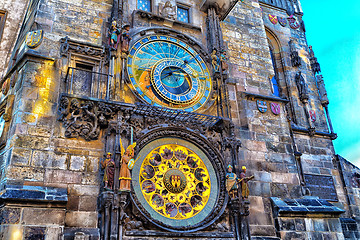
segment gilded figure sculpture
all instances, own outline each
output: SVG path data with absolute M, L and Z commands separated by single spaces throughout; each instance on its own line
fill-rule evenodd
M 227 168 L 228 171 L 226 175 L 226 188 L 231 199 L 233 199 L 237 198 L 238 194 L 238 184 L 237 184 L 240 179 L 239 178 L 238 179 L 236 174 L 232 172 L 233 170 L 233 169 L 232 165 L 228 165 Z
M 240 174 L 240 178 L 239 182 L 241 185 L 241 195 L 243 199 L 247 199 L 249 195 L 249 192 L 248 181 L 252 180 L 254 177 L 255 176 L 246 177 L 246 167 L 244 166 L 242 166 L 242 170 Z
M 246 177 L 246 168 L 244 165 L 240 174 L 240 178 L 239 179 L 235 173 L 233 173 L 233 169 L 232 165 L 228 165 L 227 170 L 229 171 L 226 175 L 226 188 L 231 199 L 239 198 L 239 194 L 238 189 L 239 189 L 238 184 L 240 184 L 241 190 L 241 195 L 242 199 L 247 199 L 249 195 L 249 191 L 248 182 L 249 181 L 254 178 L 254 176 L 248 177 Z
M 119 190 L 124 191 L 130 191 L 131 189 L 131 175 L 130 170 L 128 165 L 130 160 L 134 159 L 134 149 L 136 145 L 136 143 L 132 143 L 134 144 L 129 145 L 125 152 L 122 154 L 121 161 L 121 165 L 120 172 L 119 176 L 120 184 Z

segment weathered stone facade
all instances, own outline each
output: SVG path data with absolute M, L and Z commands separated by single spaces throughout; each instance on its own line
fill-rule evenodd
M 13 62 L 6 60 L 7 68 L 1 80 L 2 92 L 0 111 L 3 128 L 0 140 L 1 216 L 1 237 L 5 239 L 265 239 L 358 239 L 360 170 L 335 154 L 332 141 L 336 138 L 327 109 L 328 102 L 316 58 L 306 42 L 301 7 L 299 1 L 259 1 L 255 0 L 233 1 L 169 1 L 151 0 L 148 9 L 145 1 L 47 0 L 34 0 L 2 6 L 11 16 L 15 14 L 12 9 L 19 3 L 18 14 L 26 16 L 22 27 L 5 32 L 0 44 L 6 44 L 4 55 L 12 56 Z M 151 204 L 138 192 L 145 191 L 141 185 L 140 162 L 146 161 L 144 154 L 152 146 L 160 147 L 162 143 L 196 149 L 208 167 L 211 184 L 193 191 L 202 199 L 208 186 L 212 198 L 203 204 L 203 210 L 195 212 L 196 205 L 187 205 L 195 216 L 188 217 L 185 209 L 179 221 L 170 216 L 165 222 L 160 214 L 148 208 Z M 163 93 L 156 93 L 151 106 L 146 98 L 146 89 L 155 89 L 155 80 L 142 91 L 136 88 L 130 66 L 137 58 L 132 51 L 159 35 L 169 44 L 173 41 L 196 54 L 196 61 L 203 63 L 204 76 L 191 75 L 185 67 L 192 60 L 184 58 L 167 76 L 180 70 L 191 80 L 191 86 L 196 86 L 198 79 L 204 79 L 208 68 L 210 91 L 202 94 L 207 97 L 193 113 L 166 100 L 159 104 L 155 101 Z M 250 194 L 248 198 L 243 192 L 236 198 L 229 197 L 226 188 L 227 177 L 226 170 L 229 164 L 234 166 L 234 171 L 239 177 L 242 166 L 246 166 L 248 176 L 255 175 L 248 183 Z M 132 183 L 130 192 L 120 190 L 123 153 L 121 146 L 129 146 L 133 141 L 137 142 L 135 158 Z M 106 152 L 111 152 L 115 161 L 114 186 L 104 190 L 102 161 Z M 14 26 L 20 23 L 9 17 L 6 24 Z M 17 43 L 12 45 L 8 37 L 18 35 Z M 114 31 L 117 39 L 110 39 L 109 31 Z M 115 20 L 117 28 L 111 28 Z
M 5 73 L 6 68 L 9 63 L 12 64 L 11 59 L 12 48 L 13 48 L 23 19 L 25 14 L 27 5 L 29 1 L 2 1 L 0 4 L 0 9 L 4 14 L 4 24 L 3 29 L 0 30 L 1 35 L 0 36 L 0 52 L 2 59 L 0 62 L 0 76 L 2 77 Z

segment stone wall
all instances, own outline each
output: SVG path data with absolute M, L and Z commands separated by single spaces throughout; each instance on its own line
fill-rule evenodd
M 269 198 L 300 199 L 307 193 L 303 187 L 303 174 L 334 176 L 338 202 L 331 202 L 335 207 L 351 209 L 356 218 L 359 214 L 357 185 L 344 191 L 341 173 L 333 163 L 334 150 L 330 137 L 318 132 L 328 132 L 324 111 L 320 103 L 316 82 L 310 67 L 308 49 L 304 32 L 300 29 L 293 29 L 269 22 L 268 13 L 287 18 L 286 11 L 259 4 L 257 0 L 251 0 L 238 3 L 221 25 L 226 48 L 229 58 L 229 74 L 227 82 L 232 120 L 235 125 L 235 135 L 242 143 L 236 165 L 238 170 L 244 165 L 248 168 L 247 176 L 254 175 L 254 180 L 249 182 L 250 192 L 250 215 L 248 219 L 251 234 L 256 240 L 263 237 L 288 239 L 295 238 L 334 239 L 342 237 L 341 222 L 344 230 L 354 226 L 331 215 L 318 219 L 313 216 L 274 216 L 275 205 Z M 107 34 L 111 13 L 112 1 L 80 0 L 73 1 L 59 0 L 41 0 L 34 22 L 44 30 L 44 39 L 40 47 L 18 58 L 16 70 L 8 74 L 12 84 L 8 94 L 15 97 L 6 145 L 0 154 L 0 167 L 2 190 L 8 194 L 21 190 L 25 201 L 27 195 L 35 196 L 31 206 L 18 198 L 18 206 L 5 205 L 1 211 L 2 231 L 5 238 L 17 231 L 42 238 L 53 239 L 60 234 L 66 239 L 72 238 L 77 231 L 87 233 L 95 237 L 99 235 L 98 197 L 101 185 L 99 162 L 105 150 L 105 136 L 102 131 L 98 139 L 87 141 L 81 138 L 65 138 L 65 127 L 59 120 L 58 106 L 60 94 L 65 93 L 65 77 L 69 66 L 74 66 L 70 54 L 85 57 L 81 53 L 74 51 L 65 56 L 60 54 L 60 40 L 66 36 L 79 45 L 100 49 L 108 42 Z M 124 6 L 124 23 L 131 23 L 133 33 L 148 27 L 169 27 L 188 35 L 207 49 L 206 14 L 195 8 L 191 11 L 191 24 L 182 24 L 161 19 L 157 8 L 152 15 L 143 16 L 135 12 L 137 1 L 131 1 Z M 294 76 L 300 69 L 309 87 L 309 106 L 316 111 L 315 135 L 299 130 L 311 127 L 304 105 L 300 99 Z M 275 53 L 279 72 L 280 98 L 274 96 L 270 79 L 275 75 L 272 64 L 268 41 L 276 41 L 278 47 Z M 291 39 L 295 41 L 295 46 L 301 58 L 301 67 L 291 66 L 289 43 Z M 137 102 L 136 96 L 125 86 L 124 101 L 130 103 Z M 260 112 L 257 100 L 266 101 L 267 112 Z M 273 113 L 269 103 L 279 104 L 280 114 Z M 344 165 L 344 172 L 353 174 L 354 170 L 350 165 Z M 66 192 L 66 200 L 48 193 L 63 193 Z M 190 0 L 186 4 L 198 6 L 198 1 Z M 215 109 L 210 109 L 206 114 L 215 114 Z M 21 224 L 21 229 L 13 229 L 15 224 Z M 300 161 L 293 153 L 301 153 Z M 22 49 L 29 50 L 24 44 L 19 44 Z M 351 193 L 348 201 L 346 192 Z M 343 214 L 340 208 L 336 214 Z M 156 6 L 160 1 L 152 1 Z M 9 194 L 8 200 L 14 201 Z M 302 15 L 296 15 L 300 21 Z M 225 156 L 227 163 L 230 156 Z
M 272 8 L 254 1 L 245 1 L 238 3 L 224 22 L 222 26 L 225 42 L 230 58 L 230 72 L 228 86 L 232 110 L 231 114 L 239 135 L 242 140 L 242 146 L 239 157 L 240 161 L 239 168 L 244 164 L 248 169 L 248 175 L 254 175 L 255 179 L 249 183 L 251 191 L 249 199 L 251 203 L 249 221 L 252 236 L 271 236 L 276 237 L 277 233 L 272 215 L 272 209 L 269 197 L 292 198 L 301 198 L 304 193 L 300 185 L 302 179 L 301 172 L 326 175 L 333 175 L 339 202 L 334 204 L 342 208 L 346 207 L 345 195 L 341 185 L 336 184 L 340 180 L 338 171 L 333 166 L 334 149 L 330 138 L 318 135 L 312 136 L 296 131 L 296 125 L 306 129 L 310 127 L 307 114 L 300 98 L 295 79 L 295 75 L 298 71 L 302 72 L 309 87 L 309 103 L 310 109 L 315 109 L 317 117 L 315 124 L 316 131 L 328 132 L 328 129 L 323 108 L 320 103 L 316 81 L 311 70 L 308 49 L 304 32 L 300 29 L 291 29 L 288 25 L 284 27 L 272 24 L 269 19 L 268 14 L 283 17 L 289 17 L 284 10 Z M 289 103 L 274 98 L 272 93 L 271 78 L 274 74 L 269 49 L 268 41 L 275 41 L 279 48 L 275 51 L 281 97 L 288 99 Z M 291 63 L 289 41 L 296 40 L 296 48 L 301 58 L 301 67 L 293 67 Z M 270 106 L 272 102 L 281 104 L 281 113 L 277 116 L 271 112 Z M 257 100 L 267 101 L 268 110 L 264 113 L 258 110 Z M 297 151 L 301 153 L 301 166 L 293 154 Z M 300 24 L 301 15 L 296 15 Z M 294 132 L 294 141 L 290 133 Z M 291 122 L 286 118 L 290 118 Z
M 80 41 L 101 45 L 106 35 L 106 24 L 110 14 L 112 2 L 84 1 L 40 1 L 35 21 L 45 32 L 42 44 L 35 50 L 36 56 L 30 56 L 24 55 L 22 60 L 18 63 L 17 68 L 12 74 L 16 74 L 16 82 L 8 94 L 15 94 L 14 107 L 7 145 L 2 153 L 2 183 L 3 188 L 9 184 L 25 186 L 52 187 L 66 189 L 68 196 L 67 205 L 63 206 L 56 224 L 62 227 L 50 235 L 54 237 L 63 231 L 63 227 L 74 228 L 97 228 L 98 223 L 97 202 L 100 186 L 99 161 L 103 156 L 104 146 L 102 140 L 89 142 L 79 139 L 67 139 L 64 135 L 64 128 L 58 121 L 57 105 L 62 88 L 62 62 L 57 60 L 60 55 L 60 38 L 67 36 Z M 20 220 L 23 225 L 40 225 L 39 232 L 50 231 L 44 225 L 50 224 L 47 219 L 56 211 L 51 205 L 35 208 L 25 207 L 20 204 L 19 211 L 26 212 L 26 216 L 37 215 L 41 216 L 39 220 L 28 218 Z M 23 234 L 27 234 L 27 228 Z M 36 213 L 41 210 L 41 214 Z
M 2 34 L 0 37 L 0 55 L 3 56 L 0 62 L 0 77 L 1 79 L 4 75 L 8 66 L 12 52 L 14 46 L 20 29 L 21 24 L 23 20 L 27 6 L 29 1 L 28 0 L 24 1 L 19 1 L 5 0 L 0 2 L 0 10 L 6 11 L 6 16 L 5 25 Z

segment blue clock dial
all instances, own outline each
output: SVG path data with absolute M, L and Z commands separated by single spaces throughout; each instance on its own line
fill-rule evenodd
M 172 37 L 157 35 L 143 38 L 137 41 L 130 50 L 127 62 L 127 69 L 131 84 L 132 89 L 145 101 L 150 104 L 158 106 L 163 106 L 175 109 L 183 109 L 187 111 L 195 111 L 202 107 L 209 99 L 212 88 L 212 84 L 209 71 L 205 62 L 199 54 L 187 44 L 180 40 Z

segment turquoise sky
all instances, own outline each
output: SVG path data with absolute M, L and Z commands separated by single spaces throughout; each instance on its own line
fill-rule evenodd
M 344 1 L 326 0 L 301 0 L 304 16 L 308 44 L 313 46 L 315 54 L 319 61 L 326 86 L 330 103 L 329 105 L 330 115 L 333 122 L 334 130 L 338 135 L 338 139 L 334 141 L 336 153 L 344 157 L 348 160 L 360 167 L 360 0 L 348 0 Z

